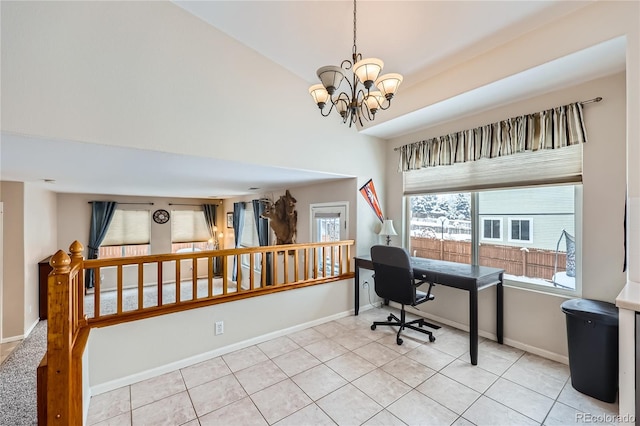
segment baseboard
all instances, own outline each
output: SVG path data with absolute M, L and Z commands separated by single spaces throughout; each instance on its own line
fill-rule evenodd
M 514 348 L 522 350 L 544 358 L 549 359 L 569 366 L 568 356 L 563 355 L 540 348 L 515 340 L 507 338 L 503 338 L 503 343 Z M 405 307 L 406 311 L 423 317 L 426 319 L 434 321 L 469 333 L 469 326 L 464 324 L 453 321 L 409 307 Z M 497 334 L 479 330 L 478 335 L 497 342 Z M 400 309 L 400 305 L 395 305 L 392 301 L 390 305 Z
M 351 310 L 276 331 L 240 342 L 187 358 L 147 370 L 115 380 L 93 386 L 89 389 L 92 396 L 98 395 L 107 392 L 164 374 L 197 364 L 204 361 L 242 349 L 295 332 L 299 331 L 334 320 L 353 315 L 355 310 Z M 361 308 L 361 312 L 373 307 L 370 305 Z
M 5 338 L 3 338 L 0 342 L 0 343 L 4 344 L 5 343 L 10 343 L 16 341 L 22 340 L 24 339 L 24 335 L 19 335 L 17 336 L 13 336 Z
M 41 320 L 37 319 L 36 319 L 34 323 L 25 331 L 25 334 L 4 338 L 0 340 L 0 344 L 9 343 L 11 342 L 23 340 L 27 338 L 39 322 Z
M 25 333 L 24 337 L 27 338 L 36 326 L 39 323 L 40 319 L 36 319 L 34 323 L 29 327 Z

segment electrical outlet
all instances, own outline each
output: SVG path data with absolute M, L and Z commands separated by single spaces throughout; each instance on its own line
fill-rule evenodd
M 222 321 L 217 321 L 215 324 L 215 335 L 219 335 L 224 333 L 224 322 Z

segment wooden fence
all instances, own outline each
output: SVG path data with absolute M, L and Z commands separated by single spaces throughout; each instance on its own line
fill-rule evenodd
M 506 274 L 539 278 L 552 280 L 556 261 L 556 252 L 551 250 L 533 249 L 512 246 L 481 244 L 479 254 L 479 265 L 504 269 Z M 471 241 L 455 241 L 430 238 L 412 237 L 411 241 L 410 252 L 413 256 L 464 263 L 471 263 Z M 557 261 L 557 272 L 566 271 L 566 252 L 558 252 Z

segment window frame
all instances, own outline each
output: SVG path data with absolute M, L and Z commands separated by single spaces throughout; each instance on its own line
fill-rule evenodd
M 492 216 L 481 217 L 480 232 L 481 232 L 480 239 L 482 241 L 504 241 L 504 234 L 503 221 L 502 217 Z M 499 223 L 499 229 L 500 237 L 498 238 L 490 237 L 486 237 L 484 232 L 485 228 L 485 221 L 489 221 L 487 220 L 496 221 Z M 493 222 L 491 228 L 493 234 Z M 473 217 L 473 212 L 472 215 Z
M 508 217 L 508 226 L 507 241 L 509 242 L 520 243 L 533 244 L 533 217 Z M 512 238 L 513 224 L 514 221 L 524 222 L 525 221 L 529 223 L 529 239 L 525 240 L 526 239 L 516 239 Z M 521 234 L 521 227 L 520 232 Z
M 573 186 L 574 192 L 574 220 L 576 244 L 576 266 L 575 289 L 567 289 L 553 286 L 553 284 L 541 285 L 537 278 L 510 275 L 505 273 L 503 283 L 505 287 L 510 287 L 526 291 L 533 291 L 538 293 L 549 294 L 571 297 L 582 297 L 582 248 L 583 198 L 583 184 L 579 182 L 567 182 L 559 185 Z M 478 264 L 478 251 L 472 247 L 479 247 L 482 243 L 479 227 L 480 225 L 478 209 L 478 191 L 467 191 L 461 190 L 455 192 L 467 192 L 471 194 L 471 200 L 472 230 L 471 234 L 472 254 L 472 264 Z M 405 194 L 403 202 L 404 207 L 403 222 L 403 242 L 405 247 L 411 248 L 411 225 L 410 221 L 411 213 L 411 197 L 430 194 L 443 194 L 450 193 L 450 191 Z M 491 190 L 510 189 L 518 189 L 518 187 L 504 187 Z M 553 184 L 535 185 L 535 187 L 556 186 Z M 495 217 L 488 214 L 486 217 Z

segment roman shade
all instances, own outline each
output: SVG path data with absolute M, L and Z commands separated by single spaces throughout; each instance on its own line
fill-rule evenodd
M 175 210 L 171 212 L 171 239 L 172 243 L 199 242 L 207 241 L 211 238 L 210 229 L 207 225 L 203 210 Z
M 403 171 L 404 195 L 434 192 L 447 192 L 558 183 L 582 182 L 582 144 L 587 141 L 581 103 L 574 103 L 536 113 L 512 118 L 499 122 L 418 142 L 400 147 L 399 171 Z

